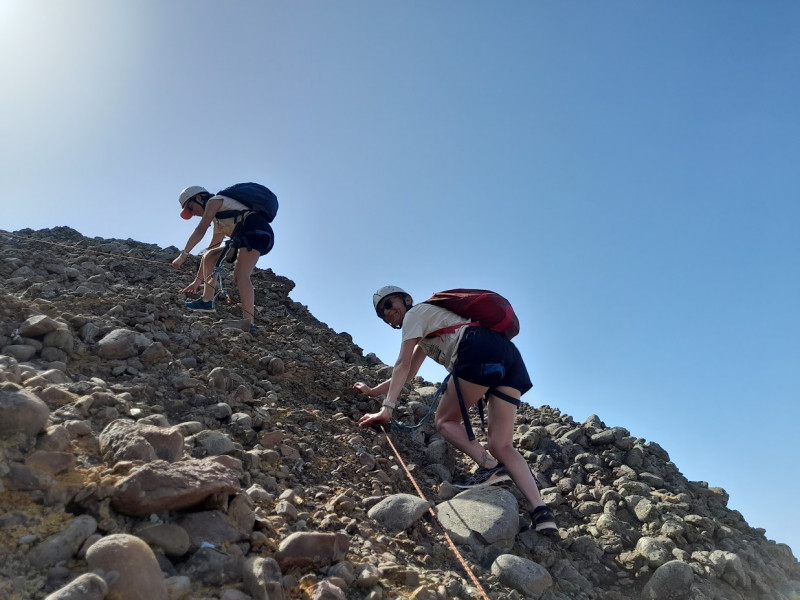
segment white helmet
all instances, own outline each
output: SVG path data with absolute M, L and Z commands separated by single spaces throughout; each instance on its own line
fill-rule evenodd
M 388 296 L 394 294 L 399 294 L 410 295 L 400 287 L 388 285 L 390 286 L 384 286 L 378 289 L 373 295 L 373 305 L 376 312 L 380 317 L 381 313 L 378 308 L 382 300 Z
M 208 193 L 204 187 L 200 186 L 191 186 L 186 188 L 180 193 L 179 198 L 179 202 L 182 208 L 185 206 L 185 205 L 191 198 L 200 193 Z

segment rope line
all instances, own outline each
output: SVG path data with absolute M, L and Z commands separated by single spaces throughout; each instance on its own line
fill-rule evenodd
M 69 249 L 69 250 L 108 256 L 120 259 L 132 260 L 164 266 L 171 266 L 171 262 L 159 261 L 95 250 L 88 248 L 43 240 L 0 231 L 0 236 Z M 433 507 L 429 506 L 428 511 L 438 523 L 445 538 L 450 548 L 474 585 L 479 591 L 484 600 L 489 600 L 488 596 L 472 570 L 445 529 Z M 394 452 L 406 475 L 418 494 L 425 502 L 429 502 L 411 473 L 401 455 L 389 436 L 388 430 L 384 429 L 385 438 Z M 252 314 L 253 319 L 271 325 L 273 324 Z M 217 292 L 217 288 L 211 283 L 207 283 Z M 348 382 L 341 378 L 344 383 Z M 209 247 L 206 251 L 213 249 Z M 318 358 L 311 356 L 316 360 Z
M 486 592 L 454 543 L 441 522 L 433 506 L 429 506 L 428 511 L 438 523 L 447 542 L 453 552 L 473 583 L 479 591 L 484 600 L 490 600 Z M 416 490 L 419 497 L 426 502 L 429 502 L 423 493 L 388 434 L 388 430 L 384 429 L 384 433 L 388 442 L 395 454 L 409 479 Z

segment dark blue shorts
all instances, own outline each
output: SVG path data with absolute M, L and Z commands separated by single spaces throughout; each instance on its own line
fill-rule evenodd
M 478 326 L 467 327 L 458 347 L 457 358 L 453 371 L 454 375 L 468 382 L 492 388 L 503 386 L 511 387 L 523 394 L 533 387 L 525 365 L 517 347 L 502 333 Z
M 238 248 L 245 248 L 249 250 L 255 250 L 262 256 L 270 252 L 274 244 L 274 233 L 271 226 L 267 221 L 265 217 L 259 213 L 250 213 L 242 223 L 238 225 L 232 237 L 234 246 Z

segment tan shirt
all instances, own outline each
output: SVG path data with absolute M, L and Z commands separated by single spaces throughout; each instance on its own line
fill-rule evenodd
M 246 211 L 250 209 L 243 204 L 231 198 L 220 195 L 215 195 L 209 200 L 222 200 L 222 205 L 218 211 L 218 212 L 230 210 L 241 211 Z M 226 236 L 230 237 L 232 234 L 236 223 L 234 217 L 224 219 L 214 219 L 214 233 L 221 233 Z
M 427 339 L 424 339 L 426 335 L 442 328 L 461 323 L 469 323 L 470 320 L 438 306 L 423 303 L 414 306 L 406 313 L 402 326 L 402 340 L 421 338 L 418 343 L 427 356 L 443 366 L 450 372 L 456 362 L 458 345 L 464 332 L 468 328 L 462 327 L 452 333 Z

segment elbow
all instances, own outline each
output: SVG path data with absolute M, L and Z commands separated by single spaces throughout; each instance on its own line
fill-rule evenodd
M 394 366 L 393 373 L 403 377 L 404 381 L 408 380 L 408 377 L 411 376 L 411 362 L 408 360 L 398 360 Z

